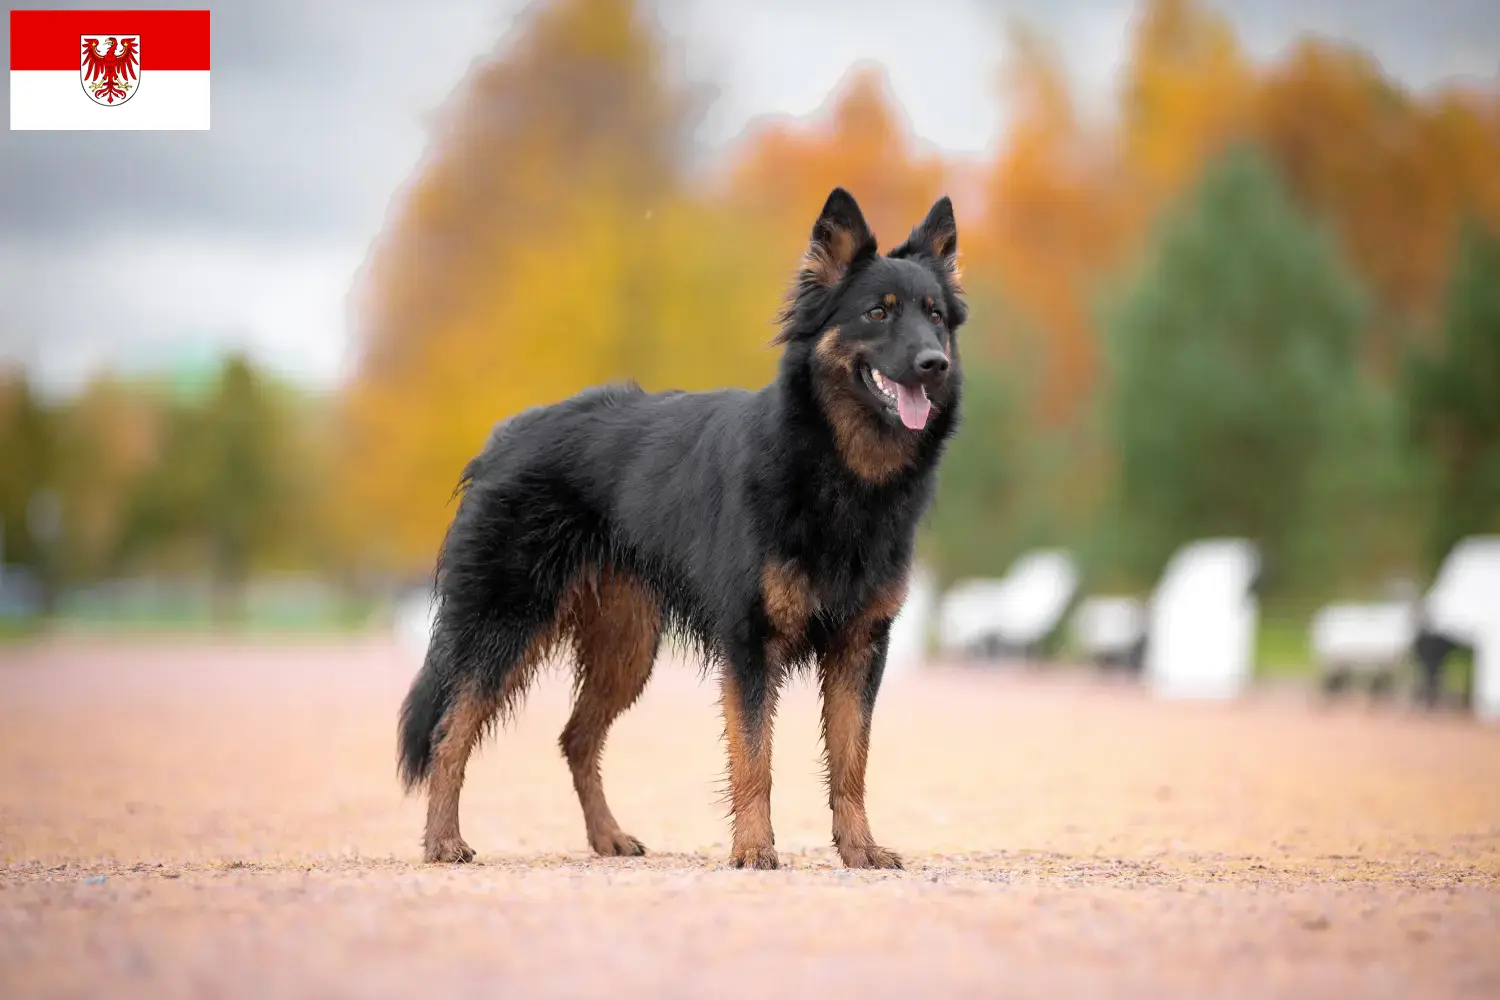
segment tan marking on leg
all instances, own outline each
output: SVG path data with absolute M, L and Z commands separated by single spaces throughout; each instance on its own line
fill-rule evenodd
M 905 598 L 906 582 L 904 578 L 879 592 L 862 613 L 842 628 L 820 666 L 823 707 L 822 720 L 834 844 L 847 867 L 902 868 L 900 856 L 876 844 L 870 830 L 865 803 L 865 783 L 873 705 L 865 705 L 865 689 L 874 658 L 874 627 L 893 619 Z
M 821 370 L 814 372 L 814 382 L 819 400 L 833 432 L 836 446 L 846 466 L 856 475 L 869 482 L 877 484 L 888 481 L 909 465 L 916 453 L 917 435 L 909 430 L 886 427 L 866 403 L 856 395 L 855 354 L 839 339 L 837 327 L 831 327 L 820 336 L 814 351 L 814 362 Z
M 471 687 L 459 692 L 445 713 L 433 752 L 433 763 L 427 786 L 428 808 L 424 839 L 424 860 L 462 862 L 471 861 L 475 854 L 461 836 L 459 819 L 461 794 L 467 762 L 487 728 L 512 713 L 532 682 L 539 666 L 553 651 L 561 637 L 561 623 L 570 616 L 574 588 L 570 587 L 560 602 L 554 618 L 535 635 L 518 661 L 508 673 L 502 690 L 495 697 L 486 697 Z
M 731 864 L 737 868 L 774 869 L 780 865 L 775 851 L 770 809 L 771 779 L 772 723 L 777 695 L 774 685 L 768 691 L 760 725 L 752 732 L 747 730 L 741 710 L 740 694 L 730 667 L 726 666 L 721 678 L 721 702 L 724 716 L 729 766 L 729 788 L 733 830 Z
M 424 845 L 424 860 L 428 862 L 467 862 L 473 860 L 474 852 L 461 837 L 459 819 L 459 802 L 467 761 L 483 729 L 498 708 L 495 702 L 466 689 L 458 695 L 443 717 L 442 734 L 435 744 L 428 788 L 428 807 Z
M 600 575 L 597 587 L 581 593 L 572 609 L 573 646 L 577 656 L 576 694 L 574 707 L 559 742 L 570 769 L 584 816 L 589 843 L 597 854 L 612 856 L 645 854 L 643 843 L 622 830 L 609 809 L 599 768 L 604 746 L 612 722 L 638 698 L 650 677 L 660 634 L 661 613 L 649 593 L 625 576 L 606 571 Z

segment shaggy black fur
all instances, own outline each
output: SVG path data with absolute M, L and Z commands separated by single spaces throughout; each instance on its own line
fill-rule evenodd
M 427 658 L 401 710 L 399 768 L 408 791 L 429 779 L 447 718 L 463 693 L 485 706 L 489 722 L 518 696 L 514 672 L 534 667 L 537 640 L 567 640 L 559 606 L 578 581 L 606 571 L 639 587 L 659 612 L 660 630 L 684 636 L 731 680 L 741 728 L 751 734 L 768 725 L 776 685 L 787 667 L 819 661 L 851 623 L 873 613 L 860 686 L 865 732 L 881 678 L 892 608 L 875 605 L 893 591 L 904 592 L 918 522 L 932 497 L 936 465 L 957 421 L 961 379 L 955 332 L 966 317 L 955 270 L 956 230 L 950 201 L 941 198 L 901 246 L 882 256 L 852 196 L 836 188 L 819 217 L 777 340 L 785 347 L 777 379 L 759 391 L 646 392 L 631 384 L 590 389 L 562 402 L 525 411 L 501 423 L 462 474 L 460 503 L 441 550 L 436 578 L 438 610 Z M 767 566 L 789 567 L 806 584 L 810 611 L 800 635 L 784 635 L 781 656 L 767 651 L 776 631 L 765 590 Z M 931 411 L 920 431 L 905 425 L 874 373 L 930 396 Z M 437 845 L 429 817 L 429 859 L 467 860 Z M 863 760 L 858 763 L 862 815 Z

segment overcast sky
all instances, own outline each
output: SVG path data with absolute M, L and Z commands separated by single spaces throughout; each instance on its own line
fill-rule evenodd
M 213 5 L 212 129 L 207 132 L 0 132 L 0 361 L 19 358 L 54 389 L 72 388 L 103 364 L 143 368 L 242 344 L 284 373 L 314 385 L 335 385 L 350 359 L 343 298 L 397 187 L 410 175 L 423 149 L 422 118 L 453 89 L 475 57 L 489 50 L 524 5 L 516 0 L 243 0 Z M 707 150 L 723 148 L 760 114 L 813 114 L 848 68 L 862 59 L 883 63 L 919 137 L 954 152 L 983 153 L 1005 122 L 993 88 L 1007 14 L 1023 14 L 1057 41 L 1086 100 L 1105 101 L 1121 63 L 1135 7 L 1129 0 L 744 0 L 661 0 L 659 17 L 681 53 L 687 75 L 713 82 L 719 95 L 699 135 Z M 1220 0 L 1254 54 L 1271 57 L 1306 30 L 1352 39 L 1375 53 L 1390 73 L 1418 88 L 1458 74 L 1493 79 L 1500 71 L 1500 2 L 1475 0 Z M 22 1 L 19 7 L 135 7 L 137 3 Z M 169 0 L 151 6 L 203 7 Z

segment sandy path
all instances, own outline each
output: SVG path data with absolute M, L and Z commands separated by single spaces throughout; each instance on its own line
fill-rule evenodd
M 620 822 L 654 850 L 646 860 L 592 860 L 556 737 L 568 712 L 561 679 L 536 691 L 522 720 L 474 762 L 464 803 L 464 830 L 481 863 L 457 869 L 416 864 L 422 804 L 401 798 L 394 777 L 394 712 L 415 663 L 386 642 L 307 644 L 66 640 L 0 649 L 0 996 L 28 996 L 892 996 L 1500 996 L 1500 732 L 1461 719 L 1351 706 L 1319 711 L 1293 695 L 1259 696 L 1231 706 L 1155 705 L 1133 690 L 1070 677 L 937 670 L 889 682 L 876 715 L 869 804 L 876 837 L 908 857 L 907 873 L 850 873 L 835 866 L 817 762 L 816 705 L 805 682 L 793 689 L 778 720 L 774 817 L 785 869 L 767 874 L 724 869 L 728 829 L 719 799 L 723 761 L 713 689 L 685 667 L 663 663 L 643 702 L 620 722 L 605 759 L 606 786 Z

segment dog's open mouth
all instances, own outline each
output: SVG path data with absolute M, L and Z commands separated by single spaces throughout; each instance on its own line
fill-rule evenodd
M 903 425 L 912 430 L 920 430 L 924 428 L 928 419 L 931 405 L 923 386 L 908 386 L 889 378 L 869 365 L 860 365 L 863 379 L 873 395 L 887 407 L 898 415 Z

